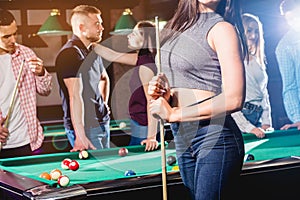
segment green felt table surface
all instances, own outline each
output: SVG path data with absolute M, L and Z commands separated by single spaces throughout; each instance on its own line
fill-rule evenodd
M 152 174 L 160 174 L 162 170 L 161 163 L 161 151 L 159 150 L 148 152 L 144 152 L 144 146 L 128 146 L 129 154 L 124 157 L 119 156 L 118 153 L 120 147 L 100 150 L 89 150 L 89 158 L 85 160 L 80 160 L 78 156 L 78 152 L 72 152 L 48 154 L 39 155 L 4 159 L 0 159 L 0 168 L 8 171 L 41 181 L 53 186 L 57 185 L 57 181 L 49 181 L 38 177 L 43 172 L 49 172 L 54 169 L 60 169 L 64 175 L 68 175 L 71 181 L 69 185 L 78 184 L 83 184 L 89 182 L 95 182 L 107 180 L 112 180 L 124 178 L 128 178 L 123 174 L 128 170 L 132 170 L 136 172 L 136 176 L 140 176 Z M 266 137 L 262 139 L 257 138 L 251 134 L 242 134 L 245 142 L 245 153 L 254 155 L 255 160 L 249 162 L 274 159 L 283 157 L 298 156 L 300 157 L 300 131 L 293 129 L 292 130 L 280 131 L 275 131 L 266 133 Z M 61 168 L 61 161 L 66 158 L 74 159 L 78 161 L 80 166 L 77 171 L 65 170 Z M 168 147 L 166 149 L 166 157 L 170 155 L 175 156 L 175 149 Z M 167 165 L 167 172 L 178 171 L 178 169 L 173 168 L 174 166 Z
M 144 146 L 130 146 L 126 148 L 130 151 L 127 156 L 122 157 L 118 155 L 119 148 L 115 148 L 100 150 L 93 150 L 89 151 L 89 158 L 81 161 L 78 157 L 78 152 L 73 152 L 49 154 L 5 159 L 0 159 L 0 168 L 18 174 L 41 181 L 53 186 L 57 186 L 57 181 L 47 180 L 38 177 L 42 172 L 46 172 L 50 173 L 51 170 L 56 169 L 60 169 L 64 175 L 67 175 L 70 179 L 70 185 L 77 184 L 83 184 L 88 182 L 92 182 L 132 177 L 132 176 L 124 176 L 125 171 L 132 170 L 137 174 L 134 176 L 139 176 L 153 174 L 158 174 L 162 172 L 161 161 L 161 151 L 159 150 L 148 152 L 144 152 Z M 61 168 L 61 161 L 66 158 L 74 159 L 78 161 L 80 166 L 77 171 L 65 170 Z M 166 148 L 166 156 L 172 155 L 175 156 L 175 150 Z M 178 171 L 178 169 L 172 169 L 176 164 L 171 166 L 166 165 L 167 171 Z
M 245 153 L 254 155 L 256 161 L 273 159 L 285 157 L 296 156 L 300 156 L 300 131 L 296 129 L 290 129 L 288 130 L 278 130 L 266 133 L 266 137 L 261 139 L 256 138 L 253 134 L 244 134 L 243 136 L 245 144 Z

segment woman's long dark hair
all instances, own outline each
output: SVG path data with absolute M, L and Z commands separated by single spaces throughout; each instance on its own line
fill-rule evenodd
M 168 22 L 165 26 L 162 32 L 162 44 L 175 35 L 176 37 L 176 33 L 182 33 L 196 23 L 199 13 L 199 0 L 179 0 L 178 7 L 174 15 Z M 244 58 L 247 54 L 247 45 L 244 32 L 241 15 L 240 0 L 221 0 L 215 12 L 219 14 L 224 18 L 224 20 L 230 23 L 235 26 L 238 32 L 242 45 L 242 50 Z
M 141 21 L 139 21 L 136 26 L 139 30 L 141 34 L 143 37 L 143 45 L 140 51 L 140 52 L 144 52 L 146 51 L 150 52 L 155 58 L 156 52 L 156 48 L 155 29 L 155 25 L 153 22 L 145 20 Z

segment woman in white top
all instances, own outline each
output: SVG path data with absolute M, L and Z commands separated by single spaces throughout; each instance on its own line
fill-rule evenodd
M 241 131 L 247 133 L 251 133 L 255 135 L 259 138 L 265 137 L 265 131 L 271 127 L 271 111 L 267 86 L 268 79 L 266 71 L 265 61 L 264 42 L 262 24 L 257 16 L 251 14 L 245 13 L 242 18 L 249 52 L 248 58 L 244 61 L 246 77 L 246 94 L 244 106 L 242 110 L 232 114 L 232 116 L 236 122 Z

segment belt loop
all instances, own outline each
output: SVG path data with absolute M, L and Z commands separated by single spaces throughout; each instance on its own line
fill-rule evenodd
M 249 102 L 245 102 L 243 107 L 250 110 L 257 110 L 258 111 L 260 107 L 261 109 L 261 106 L 256 105 Z

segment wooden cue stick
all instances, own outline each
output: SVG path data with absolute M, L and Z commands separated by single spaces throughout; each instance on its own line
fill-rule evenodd
M 161 158 L 162 174 L 163 192 L 163 200 L 167 200 L 167 182 L 166 173 L 167 175 L 166 168 L 166 154 L 165 150 L 164 131 L 164 123 L 163 119 L 160 119 L 160 131 L 161 149 Z M 159 74 L 161 71 L 161 65 L 160 48 L 159 29 L 159 25 L 158 16 L 155 17 L 156 33 L 156 40 L 157 64 L 157 73 Z
M 13 95 L 11 100 L 10 103 L 9 108 L 4 125 L 5 128 L 8 128 L 9 122 L 10 117 L 13 110 L 14 105 L 15 103 L 15 99 L 18 88 L 19 82 L 20 82 L 20 78 L 22 74 L 23 68 L 25 61 L 24 59 L 21 64 L 19 72 L 15 86 L 13 91 Z M 2 148 L 2 143 L 0 141 L 0 152 Z

